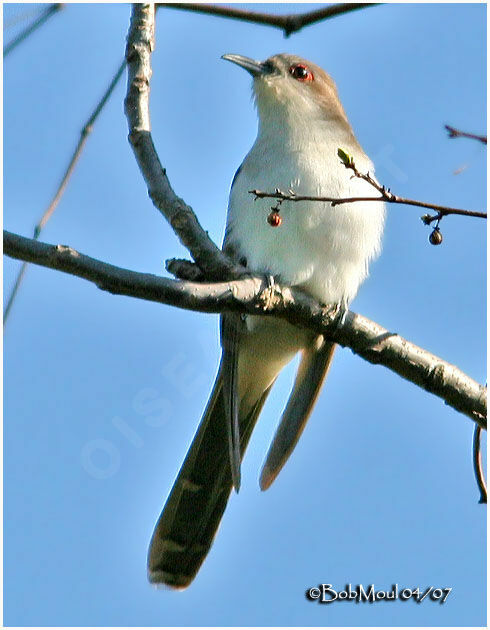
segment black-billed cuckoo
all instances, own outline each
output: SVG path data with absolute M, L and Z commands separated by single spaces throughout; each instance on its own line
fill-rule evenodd
M 230 194 L 224 249 L 229 255 L 255 272 L 278 278 L 281 282 L 298 287 L 324 304 L 336 303 L 346 310 L 368 272 L 369 262 L 379 254 L 384 221 L 384 204 L 372 202 L 335 205 L 316 202 L 284 202 L 270 220 L 271 199 L 254 200 L 249 190 L 293 190 L 297 195 L 326 196 L 337 198 L 379 196 L 367 182 L 353 176 L 338 159 L 339 147 L 353 157 L 358 170 L 374 175 L 373 165 L 357 141 L 339 99 L 333 80 L 317 65 L 293 55 L 279 54 L 261 62 L 231 53 L 222 57 L 247 70 L 253 76 L 253 88 L 259 119 L 257 139 L 235 175 Z M 196 434 L 157 524 L 151 541 L 148 562 L 149 581 L 184 589 L 192 581 L 211 546 L 233 486 L 238 490 L 240 483 L 240 462 L 264 402 L 280 371 L 300 351 L 302 356 L 294 385 L 261 473 L 260 486 L 264 491 L 272 483 L 292 451 L 305 425 L 333 356 L 334 344 L 309 331 L 269 317 L 224 314 L 221 318 L 222 358 L 213 391 Z

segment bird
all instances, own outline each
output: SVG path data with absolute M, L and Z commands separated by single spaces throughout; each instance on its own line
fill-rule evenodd
M 385 214 L 384 203 L 376 201 L 339 204 L 313 201 L 284 202 L 273 207 L 270 199 L 255 199 L 250 190 L 290 190 L 299 195 L 339 198 L 380 197 L 369 183 L 353 175 L 338 158 L 339 149 L 353 159 L 357 169 L 374 177 L 374 167 L 357 140 L 342 105 L 333 79 L 318 65 L 295 55 L 280 53 L 262 62 L 237 54 L 225 54 L 222 58 L 246 70 L 252 77 L 252 91 L 258 115 L 258 133 L 254 143 L 232 180 L 223 248 L 230 258 L 257 274 L 297 288 L 324 304 L 335 304 L 344 315 L 368 272 L 369 263 L 380 254 Z M 152 535 L 148 555 L 148 578 L 151 583 L 182 590 L 190 585 L 209 552 L 233 487 L 240 488 L 240 464 L 256 422 L 278 374 L 298 353 L 302 353 L 294 384 L 263 466 L 259 482 L 262 491 L 271 485 L 293 450 L 303 430 L 332 361 L 335 344 L 323 336 L 270 316 L 226 313 L 220 317 L 222 355 L 214 387 L 199 426 Z

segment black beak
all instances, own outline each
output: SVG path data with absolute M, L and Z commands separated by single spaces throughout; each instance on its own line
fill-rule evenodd
M 263 63 L 241 55 L 233 54 L 224 54 L 221 58 L 229 61 L 238 65 L 246 70 L 254 77 L 260 76 L 266 74 L 270 72 L 269 66 Z

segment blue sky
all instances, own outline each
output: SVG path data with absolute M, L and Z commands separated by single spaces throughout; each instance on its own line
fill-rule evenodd
M 218 318 L 104 293 L 85 281 L 40 268 L 30 267 L 6 328 L 4 398 L 4 621 L 6 625 L 144 625 L 481 626 L 486 621 L 485 507 L 480 505 L 471 463 L 472 421 L 382 367 L 371 366 L 347 350 L 339 350 L 320 399 L 294 455 L 270 491 L 260 493 L 257 476 L 294 376 L 294 365 L 282 374 L 263 411 L 244 460 L 241 494 L 232 497 L 212 550 L 191 588 L 181 593 L 154 589 L 146 581 L 146 554 L 151 532 L 199 421 L 219 362 Z M 307 28 L 287 39 L 271 28 L 171 10 L 158 13 L 151 93 L 153 138 L 176 192 L 192 205 L 211 237 L 221 242 L 231 178 L 255 138 L 256 126 L 248 74 L 219 59 L 223 53 L 241 53 L 261 60 L 277 52 L 294 52 L 323 66 L 336 80 L 341 98 L 360 143 L 376 164 L 378 179 L 400 195 L 479 211 L 486 206 L 486 152 L 481 143 L 446 139 L 444 123 L 477 133 L 486 133 L 486 7 L 482 4 L 392 4 L 361 11 Z M 7 58 L 4 68 L 4 227 L 28 236 L 54 192 L 82 126 L 122 58 L 129 17 L 128 5 L 69 5 Z M 432 247 L 417 208 L 389 207 L 382 255 L 351 308 L 455 364 L 481 383 L 486 380 L 485 226 L 482 220 L 447 218 L 442 222 L 443 246 Z M 186 255 L 171 230 L 151 204 L 126 138 L 123 81 L 104 110 L 56 213 L 41 236 L 43 241 L 70 245 L 91 256 L 135 270 L 164 274 L 164 259 Z M 306 588 L 325 582 L 341 588 L 347 583 L 453 588 L 444 606 L 430 601 L 324 606 L 305 600 Z M 255 5 L 254 9 L 274 12 L 305 11 L 319 5 Z M 4 259 L 4 292 L 8 295 L 20 263 Z M 26 10 L 24 5 L 4 5 L 5 21 Z M 6 41 L 20 27 L 7 28 Z

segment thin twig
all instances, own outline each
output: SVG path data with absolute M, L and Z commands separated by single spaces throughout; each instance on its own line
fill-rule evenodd
M 66 246 L 53 246 L 4 231 L 4 253 L 9 256 L 75 275 L 93 282 L 100 288 L 115 294 L 130 296 L 201 312 L 219 312 L 230 311 L 274 316 L 284 319 L 295 325 L 313 330 L 352 350 L 371 363 L 383 365 L 401 376 L 444 400 L 449 405 L 486 429 L 486 389 L 452 365 L 362 316 L 349 312 L 341 324 L 338 320 L 337 306 L 324 307 L 297 288 L 284 286 L 278 281 L 272 286 L 266 277 L 251 275 L 227 282 L 207 283 L 185 282 L 122 269 L 83 255 Z
M 154 45 L 154 5 L 134 3 L 133 7 L 127 41 L 126 54 L 128 69 L 127 95 L 125 99 L 125 109 L 129 130 L 129 140 L 139 166 L 148 188 L 148 194 L 155 206 L 167 220 L 182 243 L 190 252 L 194 260 L 210 279 L 222 279 L 245 269 L 236 266 L 213 242 L 200 224 L 191 207 L 174 193 L 154 146 L 150 131 L 149 94 L 151 71 L 150 58 Z
M 245 10 L 226 6 L 197 3 L 158 3 L 157 8 L 170 8 L 213 15 L 275 27 L 282 29 L 286 37 L 304 27 L 323 20 L 357 10 L 377 6 L 382 3 L 342 3 L 331 5 L 309 12 L 298 14 L 275 15 L 271 14 Z
M 482 135 L 474 134 L 462 131 L 448 125 L 445 125 L 445 128 L 448 132 L 449 138 L 453 138 L 462 137 L 476 140 L 486 145 L 487 143 L 487 135 Z
M 165 266 L 166 270 L 177 278 L 183 280 L 189 280 L 195 282 L 204 282 L 206 279 L 202 271 L 196 264 L 186 259 L 179 259 L 173 258 L 165 261 Z
M 83 149 L 87 139 L 93 129 L 94 124 L 110 97 L 124 71 L 126 64 L 125 59 L 120 65 L 105 92 L 91 115 L 83 127 L 80 133 L 80 138 L 61 182 L 53 199 L 38 223 L 35 229 L 35 236 L 40 233 L 53 213 L 61 198 Z
M 40 10 L 39 6 L 35 6 L 33 10 L 32 5 L 29 5 L 32 7 L 30 9 L 20 12 L 6 19 L 4 14 L 4 20 L 3 22 L 4 30 L 11 28 L 22 22 L 31 18 L 35 16 L 38 16 L 45 12 L 45 6 Z
M 56 3 L 48 6 L 42 13 L 39 18 L 26 28 L 9 43 L 4 47 L 3 52 L 4 58 L 22 42 L 43 24 L 52 16 L 64 7 L 64 3 Z
M 425 215 L 421 218 L 427 226 L 434 221 L 439 221 L 443 216 L 452 215 L 456 215 L 487 219 L 486 213 L 448 207 L 406 198 L 396 195 L 372 178 L 369 173 L 366 174 L 359 172 L 351 156 L 347 155 L 342 149 L 338 149 L 338 154 L 344 166 L 354 172 L 354 176 L 367 182 L 380 193 L 380 197 L 352 197 L 344 198 L 298 195 L 291 191 L 287 193 L 277 189 L 272 193 L 254 189 L 249 191 L 256 199 L 265 198 L 273 198 L 281 201 L 291 201 L 295 202 L 308 201 L 329 202 L 334 206 L 347 203 L 362 202 L 377 202 L 382 201 L 390 203 L 415 206 L 434 210 L 438 213 L 435 216 Z
M 18 273 L 6 305 L 4 310 L 3 317 L 3 324 L 4 328 L 14 301 L 19 289 L 27 269 L 28 263 L 24 261 Z
M 482 429 L 480 425 L 475 425 L 473 440 L 473 458 L 474 470 L 476 479 L 480 493 L 480 498 L 479 503 L 483 504 L 487 504 L 487 490 L 483 468 L 482 462 L 481 445 L 481 433 Z
M 300 202 L 305 201 L 330 202 L 333 206 L 347 203 L 362 202 L 376 202 L 383 201 L 398 204 L 412 205 L 435 210 L 441 213 L 441 215 L 448 215 L 452 214 L 480 218 L 487 218 L 487 214 L 485 213 L 454 208 L 436 205 L 400 197 L 388 191 L 383 195 L 379 197 L 353 197 L 347 198 L 329 197 L 298 195 L 291 191 L 286 193 L 277 188 L 274 193 L 253 189 L 247 192 L 253 195 L 258 199 L 265 198 L 272 198 L 284 201 Z M 432 223 L 437 217 L 428 217 Z
M 125 59 L 120 65 L 103 95 L 97 104 L 94 110 L 80 132 L 80 137 L 74 152 L 69 162 L 62 179 L 53 198 L 34 229 L 33 238 L 37 239 L 48 221 L 54 212 L 65 190 L 69 180 L 80 157 L 88 137 L 92 131 L 94 124 L 111 95 L 123 73 L 126 64 Z M 25 262 L 20 269 L 4 310 L 4 327 L 25 273 L 27 265 Z

